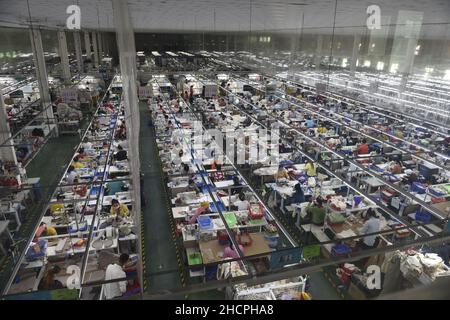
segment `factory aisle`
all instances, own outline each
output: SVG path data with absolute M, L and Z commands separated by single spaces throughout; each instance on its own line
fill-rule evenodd
M 149 115 L 146 103 L 140 103 L 140 148 L 141 170 L 143 174 L 144 195 L 146 203 L 143 213 L 144 237 L 143 241 L 144 282 L 144 291 L 153 293 L 165 289 L 169 290 L 181 287 L 181 279 L 179 271 L 179 266 L 169 218 L 170 208 L 168 204 L 169 198 L 165 191 L 158 153 L 153 129 L 148 126 Z

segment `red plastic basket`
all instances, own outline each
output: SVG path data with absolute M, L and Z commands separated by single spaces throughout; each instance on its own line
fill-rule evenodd
M 251 205 L 249 209 L 249 215 L 252 220 L 256 220 L 261 219 L 264 217 L 264 209 L 262 205 L 262 204 L 259 203 L 258 206 L 258 211 L 256 211 L 255 212 L 254 207 L 256 207 Z

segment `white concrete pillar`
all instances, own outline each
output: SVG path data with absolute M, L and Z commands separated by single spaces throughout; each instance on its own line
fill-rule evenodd
M 418 42 L 416 38 L 409 38 L 408 41 L 406 55 L 404 62 L 402 64 L 400 72 L 405 73 L 409 75 L 413 73 L 414 60 L 415 56 L 416 48 Z
M 314 58 L 314 63 L 317 70 L 320 66 L 320 65 L 322 54 L 323 39 L 323 35 L 318 35 L 317 38 L 317 43 L 316 50 Z
M 66 37 L 65 32 L 61 30 L 60 29 L 57 33 L 59 48 L 59 53 L 61 61 L 61 65 L 62 75 L 63 78 L 65 83 L 70 83 L 71 81 L 71 77 L 69 60 L 68 53 Z
M 102 34 L 100 32 L 98 33 L 97 34 L 98 47 L 99 63 L 101 64 L 102 59 L 104 54 L 103 51 Z
M 11 133 L 7 117 L 6 111 L 6 107 L 4 103 L 3 90 L 0 86 L 0 146 L 0 159 L 3 161 L 9 161 L 13 162 L 17 164 L 17 160 L 15 152 L 15 148 L 13 146 L 13 140 L 6 141 L 11 138 Z
M 92 32 L 92 42 L 93 46 L 94 64 L 97 69 L 99 65 L 99 59 L 98 52 L 97 41 L 96 32 Z
M 122 78 L 126 125 L 129 142 L 130 161 L 132 182 L 133 196 L 134 200 L 133 207 L 134 217 L 136 225 L 140 225 L 140 214 L 141 210 L 140 191 L 140 173 L 139 140 L 140 117 L 139 116 L 139 102 L 137 94 L 137 88 L 136 51 L 134 37 L 134 32 L 131 21 L 127 2 L 120 0 L 112 0 L 113 10 L 113 19 L 116 31 L 116 36 L 119 54 L 120 69 Z M 139 272 L 142 294 L 142 260 L 139 259 L 140 265 Z M 140 245 L 141 241 L 138 237 L 138 252 L 142 252 Z
M 42 108 L 46 110 L 44 115 L 48 120 L 48 124 L 55 123 L 55 119 L 52 108 L 50 95 L 48 83 L 48 79 L 42 43 L 41 33 L 39 29 L 34 28 L 30 28 L 30 34 L 33 53 L 34 62 L 36 71 L 36 76 L 38 83 L 41 104 Z M 55 130 L 57 134 L 57 125 Z
M 351 74 L 354 74 L 356 70 L 356 63 L 358 59 L 359 54 L 359 50 L 361 41 L 361 35 L 354 35 L 354 40 L 352 53 L 352 57 L 350 63 L 350 70 Z
M 85 31 L 84 34 L 85 48 L 86 54 L 86 58 L 89 60 L 93 59 L 92 58 L 91 53 L 91 44 L 90 39 L 89 32 Z
M 75 49 L 77 62 L 78 72 L 79 74 L 83 73 L 83 60 L 82 55 L 81 44 L 80 33 L 77 31 L 73 33 L 74 39 Z

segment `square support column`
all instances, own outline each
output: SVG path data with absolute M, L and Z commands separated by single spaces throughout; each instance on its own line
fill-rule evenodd
M 59 46 L 59 52 L 61 63 L 62 76 L 66 84 L 71 82 L 71 77 L 69 60 L 68 53 L 66 36 L 64 31 L 60 30 L 61 31 L 57 31 L 58 42 Z
M 42 43 L 41 32 L 38 28 L 30 28 L 30 34 L 34 61 L 40 96 L 41 106 L 43 108 L 44 112 L 43 116 L 47 118 L 46 122 L 49 126 L 56 123 L 51 102 L 50 93 L 48 83 L 48 79 Z M 56 124 L 55 129 L 56 134 L 58 133 L 57 126 Z

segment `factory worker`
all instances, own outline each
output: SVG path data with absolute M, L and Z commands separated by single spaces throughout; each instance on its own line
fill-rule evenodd
M 369 147 L 367 143 L 367 140 L 365 139 L 363 139 L 361 144 L 359 145 L 357 151 L 358 149 L 358 154 L 368 154 L 369 152 Z
M 245 199 L 245 194 L 242 192 L 241 192 L 238 197 L 238 201 L 235 202 L 234 205 L 239 211 L 248 210 L 250 207 L 250 203 L 249 201 Z
M 122 254 L 119 258 L 118 264 L 114 263 L 109 265 L 108 266 L 105 273 L 105 281 L 126 278 L 126 274 L 123 269 L 129 260 L 129 254 Z M 103 285 L 103 290 L 106 299 L 111 299 L 122 296 L 126 292 L 127 286 L 127 281 L 114 282 L 108 283 Z
M 279 166 L 277 173 L 275 175 L 275 180 L 284 179 L 285 179 L 289 180 L 289 176 L 287 171 L 283 166 Z
M 310 177 L 315 177 L 316 175 L 316 167 L 313 162 L 314 161 L 308 160 L 307 165 L 306 163 L 305 168 L 306 174 Z
M 120 204 L 120 202 L 116 199 L 112 199 L 111 203 L 110 216 L 118 216 L 125 217 L 129 215 L 129 211 L 128 207 L 124 204 Z
M 362 227 L 359 231 L 359 233 L 363 235 L 378 232 L 380 231 L 380 221 L 375 211 L 371 208 L 370 207 L 366 214 L 366 220 Z M 363 249 L 371 249 L 377 246 L 377 235 L 371 235 L 369 236 L 364 236 L 363 241 L 362 240 L 361 245 Z

